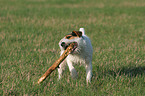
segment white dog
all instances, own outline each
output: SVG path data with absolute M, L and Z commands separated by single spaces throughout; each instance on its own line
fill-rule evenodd
M 66 62 L 69 68 L 69 70 L 71 73 L 72 78 L 76 78 L 77 77 L 77 73 L 74 67 L 73 68 L 73 64 L 79 63 L 77 64 L 83 64 L 85 66 L 86 70 L 86 76 L 87 74 L 86 79 L 87 83 L 91 81 L 92 73 L 92 58 L 93 50 L 90 39 L 85 35 L 85 31 L 84 28 L 80 28 L 80 30 L 78 31 L 71 31 L 73 32 L 67 35 L 62 39 L 60 40 L 59 45 L 59 46 L 61 50 L 61 54 L 59 55 L 62 55 L 64 51 L 69 45 L 70 43 L 74 42 L 78 43 L 76 45 L 76 47 L 72 53 L 68 55 L 68 56 L 59 66 L 58 70 L 59 76 L 59 80 L 62 76 L 62 73 L 65 68 Z

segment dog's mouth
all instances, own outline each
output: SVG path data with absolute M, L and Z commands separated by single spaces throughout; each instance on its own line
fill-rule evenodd
M 74 49 L 76 49 L 78 45 L 77 42 L 72 42 L 67 44 L 64 42 L 62 42 L 61 45 L 64 49 L 65 50 L 66 50 L 68 46 L 72 43 L 74 43 L 74 48 L 73 46 L 72 52 L 76 50 Z

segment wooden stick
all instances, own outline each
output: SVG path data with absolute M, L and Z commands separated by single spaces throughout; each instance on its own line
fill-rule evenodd
M 37 83 L 39 84 L 47 78 L 57 67 L 58 69 L 58 67 L 63 60 L 72 52 L 75 45 L 75 43 L 71 43 L 60 57 L 58 60 L 56 60 L 54 64 L 44 73 L 38 81 Z

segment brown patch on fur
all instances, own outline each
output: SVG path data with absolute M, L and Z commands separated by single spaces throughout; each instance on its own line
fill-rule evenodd
M 83 36 L 82 35 L 82 32 L 80 31 L 72 31 L 72 35 L 74 33 L 79 37 Z
M 72 39 L 77 38 L 82 36 L 82 32 L 80 31 L 71 31 L 73 32 L 65 36 L 66 39 Z

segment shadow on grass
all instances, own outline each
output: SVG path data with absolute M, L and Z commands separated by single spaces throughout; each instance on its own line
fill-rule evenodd
M 127 68 L 127 67 L 118 68 L 116 71 L 110 70 L 106 72 L 105 73 L 105 74 L 109 74 L 113 76 L 115 78 L 118 74 L 119 76 L 123 75 L 127 75 L 129 77 L 135 77 L 139 75 L 145 75 L 145 66 L 141 66 L 137 67 L 131 67 Z

